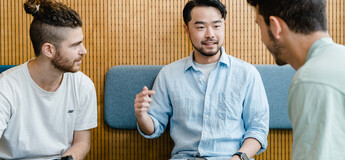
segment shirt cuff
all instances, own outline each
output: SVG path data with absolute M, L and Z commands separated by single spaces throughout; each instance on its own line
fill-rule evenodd
M 261 144 L 261 148 L 257 153 L 257 155 L 261 153 L 267 149 L 267 143 L 268 145 L 267 139 L 267 135 L 264 134 L 264 133 L 256 131 L 252 131 L 252 132 L 247 133 L 244 137 L 241 143 L 241 145 L 242 145 L 244 141 L 248 138 L 253 138 L 257 140 Z
M 153 117 L 154 116 L 149 115 L 151 118 L 154 124 L 154 129 L 155 129 L 154 133 L 150 135 L 146 135 L 146 134 L 142 132 L 138 124 L 137 122 L 137 128 L 140 134 L 144 137 L 150 139 L 154 139 L 159 137 L 160 135 L 159 128 L 159 124 L 158 120 Z

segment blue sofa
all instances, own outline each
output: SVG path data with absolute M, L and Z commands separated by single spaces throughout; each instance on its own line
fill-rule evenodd
M 15 66 L 16 65 L 0 65 L 0 73 L 1 73 L 6 70 Z
M 134 101 L 136 94 L 140 92 L 145 85 L 150 89 L 152 88 L 155 78 L 162 67 L 162 65 L 124 65 L 120 66 L 115 66 L 108 70 L 105 83 L 104 104 L 104 120 L 109 127 L 119 129 L 136 129 L 136 119 L 134 113 Z M 288 65 L 284 66 L 270 65 L 255 65 L 261 76 L 265 87 L 270 109 L 270 129 L 291 129 L 291 125 L 287 113 L 287 95 L 291 80 L 295 72 L 292 67 Z

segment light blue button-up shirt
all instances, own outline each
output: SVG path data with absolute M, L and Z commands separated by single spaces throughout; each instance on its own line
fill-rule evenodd
M 153 88 L 156 93 L 152 97 L 152 102 L 148 111 L 154 123 L 155 131 L 152 135 L 146 135 L 142 133 L 138 127 L 140 133 L 147 138 L 157 138 L 164 132 L 170 119 L 170 134 L 175 144 L 172 153 L 172 159 L 182 159 L 200 156 L 210 158 L 222 157 L 226 159 L 231 158 L 233 154 L 237 152 L 245 139 L 250 137 L 256 139 L 261 143 L 262 147 L 259 153 L 265 150 L 267 146 L 267 138 L 269 127 L 269 111 L 267 99 L 264 87 L 259 73 L 255 67 L 243 61 L 226 54 L 222 47 L 222 55 L 216 68 L 210 74 L 207 84 L 201 71 L 197 70 L 193 61 L 193 53 L 188 57 L 167 65 L 163 67 L 156 79 Z

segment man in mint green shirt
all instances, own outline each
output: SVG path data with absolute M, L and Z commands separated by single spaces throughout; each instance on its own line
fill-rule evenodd
M 259 26 L 261 31 L 262 40 L 275 59 L 276 63 L 280 65 L 290 64 L 297 72 L 293 78 L 289 91 L 288 98 L 288 109 L 293 131 L 293 136 L 292 159 L 297 160 L 345 159 L 345 88 L 345 46 L 333 42 L 327 31 L 326 4 L 326 0 L 282 0 L 278 1 L 274 0 L 247 0 L 249 4 L 256 8 L 256 22 Z

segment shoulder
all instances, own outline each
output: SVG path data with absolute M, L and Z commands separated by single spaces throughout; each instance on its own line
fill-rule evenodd
M 80 87 L 80 89 L 85 89 L 89 88 L 90 89 L 94 88 L 94 84 L 92 80 L 86 75 L 83 73 L 79 71 L 75 73 L 64 73 L 64 75 L 67 79 L 68 82 L 72 82 L 76 87 Z
M 316 83 L 321 85 L 325 85 L 339 89 L 345 92 L 345 86 L 342 84 L 345 80 L 345 64 L 343 61 L 345 58 L 345 47 L 340 45 L 329 45 L 331 46 L 325 47 L 323 51 L 315 56 L 310 58 L 302 67 L 297 70 L 295 75 L 292 81 L 293 84 L 308 83 Z
M 259 74 L 258 69 L 257 71 L 256 67 L 249 63 L 237 58 L 230 55 L 227 55 L 230 62 L 230 70 L 236 74 L 242 75 L 245 76 L 258 76 Z
M 188 57 L 184 57 L 186 58 L 181 59 L 164 66 L 160 71 L 159 74 L 168 74 L 170 75 L 175 74 L 179 74 L 184 73 L 186 64 L 188 60 Z
M 5 71 L 0 74 L 0 86 L 1 90 L 2 90 L 9 87 L 14 86 L 20 86 L 19 84 L 24 81 L 27 81 L 23 78 L 25 78 L 25 70 L 24 65 L 20 65 L 9 69 Z

